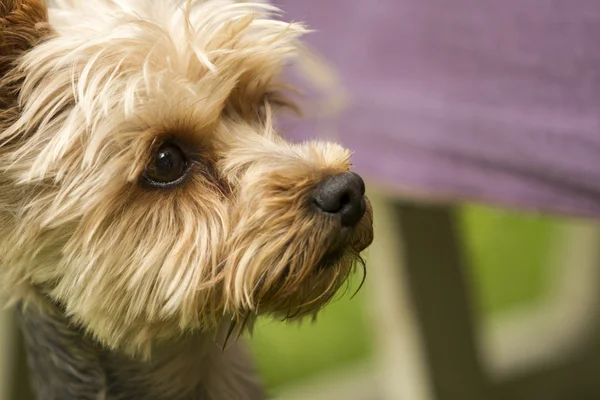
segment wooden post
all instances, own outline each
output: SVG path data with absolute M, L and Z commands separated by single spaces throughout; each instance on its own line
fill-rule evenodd
M 489 400 L 492 395 L 492 389 L 482 368 L 478 349 L 477 320 L 474 316 L 469 286 L 466 278 L 467 266 L 461 243 L 455 215 L 451 207 L 435 205 L 417 205 L 395 202 L 392 207 L 393 213 L 392 217 L 397 223 L 400 235 L 403 274 L 416 314 L 416 319 L 424 349 L 424 354 L 434 398 L 441 400 Z

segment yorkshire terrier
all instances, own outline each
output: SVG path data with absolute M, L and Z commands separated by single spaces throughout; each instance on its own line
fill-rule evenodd
M 360 254 L 373 240 L 372 211 L 362 178 L 350 170 L 350 152 L 337 144 L 321 141 L 290 143 L 277 132 L 273 122 L 280 111 L 292 105 L 284 71 L 300 50 L 304 25 L 279 21 L 279 11 L 270 5 L 221 0 L 64 0 L 50 10 L 43 0 L 0 0 L 0 269 L 3 291 L 18 308 L 27 347 L 33 385 L 40 399 L 121 400 L 263 399 L 265 395 L 248 356 L 235 338 L 225 350 L 222 345 L 250 328 L 258 314 L 293 319 L 317 315 L 362 261 Z

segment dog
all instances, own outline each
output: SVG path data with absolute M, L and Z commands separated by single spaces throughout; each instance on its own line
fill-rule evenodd
M 121 400 L 261 399 L 266 396 L 251 360 L 237 337 L 248 331 L 259 314 L 293 320 L 317 315 L 362 261 L 360 254 L 373 240 L 372 211 L 362 178 L 351 170 L 350 151 L 337 144 L 323 141 L 290 143 L 277 131 L 276 117 L 295 106 L 285 76 L 286 67 L 298 59 L 305 26 L 281 21 L 279 10 L 269 5 L 220 0 L 65 0 L 49 10 L 43 0 L 0 0 L 0 275 L 3 291 L 17 308 L 26 343 L 33 385 L 40 399 Z

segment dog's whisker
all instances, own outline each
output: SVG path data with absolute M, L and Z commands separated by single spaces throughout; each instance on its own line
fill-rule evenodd
M 360 257 L 358 262 L 361 267 L 362 272 L 362 276 L 361 281 L 358 287 L 355 292 L 354 292 L 350 298 L 350 299 L 354 299 L 354 298 L 359 292 L 363 287 L 367 277 L 367 273 L 366 262 L 361 258 Z
M 232 319 L 230 323 L 225 337 L 223 343 L 220 347 L 222 352 L 225 352 L 227 349 L 227 345 L 231 336 L 232 336 L 237 324 L 237 320 L 236 319 Z
M 237 336 L 237 340 L 239 340 L 241 336 L 244 332 L 246 330 L 247 326 L 251 313 L 251 311 L 246 311 L 244 318 L 242 321 L 241 325 L 239 327 Z
M 288 314 L 286 317 L 287 320 L 293 319 L 299 315 L 302 310 L 302 306 L 298 307 L 294 314 Z

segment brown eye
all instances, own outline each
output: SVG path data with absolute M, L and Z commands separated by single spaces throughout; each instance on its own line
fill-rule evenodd
M 179 183 L 184 179 L 188 169 L 188 162 L 186 156 L 179 146 L 173 143 L 167 143 L 158 148 L 152 158 L 143 175 L 143 180 L 152 186 L 157 187 L 165 187 L 175 185 Z

